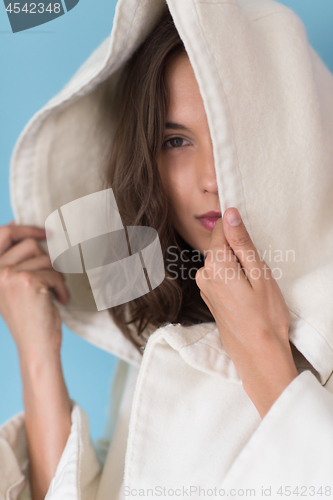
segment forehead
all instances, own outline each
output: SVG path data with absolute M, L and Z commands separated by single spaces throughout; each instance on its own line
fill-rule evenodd
M 166 81 L 169 91 L 170 101 L 168 113 L 168 119 L 179 120 L 199 120 L 206 119 L 205 111 L 202 99 L 194 73 L 187 54 L 182 54 L 177 56 L 169 62 L 166 71 Z

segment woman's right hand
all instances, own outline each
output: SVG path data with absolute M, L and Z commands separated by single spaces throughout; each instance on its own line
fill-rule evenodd
M 66 304 L 69 296 L 62 274 L 53 269 L 50 258 L 44 252 L 38 244 L 37 240 L 46 239 L 45 230 L 32 226 L 16 225 L 12 222 L 4 226 L 0 226 L 0 313 L 7 324 L 18 350 L 19 358 L 43 354 L 59 355 L 62 341 L 61 320 L 59 312 L 52 300 L 49 289 L 53 290 L 59 303 Z

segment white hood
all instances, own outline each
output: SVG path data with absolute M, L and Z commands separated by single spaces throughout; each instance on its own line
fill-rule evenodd
M 303 25 L 297 16 L 285 6 L 271 0 L 166 0 L 193 67 L 202 95 L 212 139 L 220 202 L 222 214 L 230 205 L 238 208 L 255 245 L 270 267 L 280 267 L 282 275 L 278 282 L 291 314 L 290 340 L 318 372 L 323 385 L 333 370 L 333 77 L 308 42 Z M 111 36 L 104 41 L 57 96 L 34 116 L 21 134 L 14 151 L 11 166 L 11 199 L 16 223 L 44 226 L 46 218 L 55 210 L 71 201 L 102 189 L 101 171 L 114 129 L 112 106 L 115 85 L 126 61 L 154 27 L 166 5 L 165 0 L 120 0 L 117 5 Z M 67 274 L 65 278 L 71 294 L 71 302 L 65 307 L 57 303 L 64 322 L 73 331 L 95 345 L 135 365 L 140 366 L 141 355 L 114 324 L 107 310 L 97 312 L 86 275 Z

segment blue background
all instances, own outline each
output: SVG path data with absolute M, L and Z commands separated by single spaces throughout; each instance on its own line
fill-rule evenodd
M 10 157 L 17 138 L 29 119 L 52 97 L 60 90 L 91 53 L 110 33 L 116 4 L 116 0 L 80 0 L 77 6 L 65 15 L 48 23 L 20 33 L 12 34 L 4 5 L 0 2 L 0 107 L 1 111 L 0 134 L 0 225 L 8 223 L 13 217 L 10 204 L 8 180 Z M 64 327 L 63 334 L 62 359 L 65 378 L 70 396 L 77 401 L 88 414 L 92 439 L 95 440 L 102 435 L 106 419 L 110 384 L 114 373 L 115 357 L 89 344 Z M 333 73 L 333 0 L 286 0 L 281 2 L 295 11 L 301 18 L 305 24 L 310 42 Z M 23 410 L 22 389 L 16 346 L 3 320 L 0 317 L 0 425 L 15 414 Z

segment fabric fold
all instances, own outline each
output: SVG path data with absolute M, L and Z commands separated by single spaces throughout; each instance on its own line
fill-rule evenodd
M 333 492 L 333 393 L 322 386 L 313 373 L 309 370 L 305 370 L 291 382 L 272 406 L 231 467 L 221 486 L 227 491 L 233 488 L 254 488 L 259 496 L 263 493 L 261 488 L 270 493 L 270 498 L 279 498 L 285 494 L 292 498 L 298 498 L 301 493 L 310 496 L 320 495 L 320 487 L 325 495 L 330 487 Z M 286 487 L 291 489 L 291 494 L 286 493 Z M 302 467 L 300 467 L 300 460 L 302 456 Z
M 90 437 L 88 416 L 78 403 L 72 400 L 72 423 L 71 432 L 62 455 L 59 462 L 55 475 L 52 480 L 48 491 L 45 500 L 67 499 L 78 500 L 91 500 L 95 497 L 102 469 L 98 459 L 92 442 Z
M 71 500 L 91 500 L 95 498 L 102 470 L 101 466 L 89 434 L 89 422 L 87 414 L 75 400 L 71 399 L 72 410 L 71 415 L 71 431 L 67 441 L 45 499 L 50 500 L 62 499 Z M 25 425 L 24 412 L 20 412 L 4 423 L 0 428 L 0 499 L 13 500 L 31 500 L 29 477 L 29 460 Z
M 20 494 L 28 484 L 28 462 L 27 445 L 24 421 L 24 412 L 20 412 L 12 417 L 3 424 L 0 428 L 0 499 L 17 500 Z

